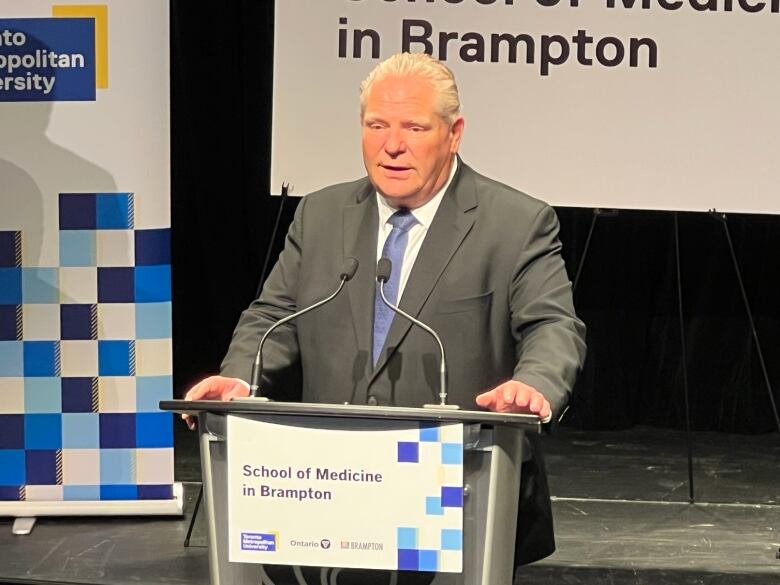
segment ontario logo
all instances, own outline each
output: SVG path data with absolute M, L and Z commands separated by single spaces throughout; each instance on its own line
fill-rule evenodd
M 95 101 L 97 89 L 108 88 L 108 7 L 104 5 L 52 5 L 52 17 L 40 17 L 0 19 L 0 102 L 69 101 Z
M 277 533 L 257 533 L 241 532 L 241 550 L 249 551 L 268 552 L 276 552 L 279 534 Z

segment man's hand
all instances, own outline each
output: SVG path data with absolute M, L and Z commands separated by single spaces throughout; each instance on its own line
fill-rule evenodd
M 191 388 L 186 394 L 184 398 L 187 400 L 217 400 L 228 401 L 235 397 L 244 397 L 249 396 L 250 391 L 248 385 L 240 379 L 217 376 L 212 376 L 203 380 Z M 196 419 L 183 413 L 182 418 L 192 431 L 196 425 Z
M 515 380 L 510 380 L 476 397 L 476 405 L 495 412 L 527 414 L 537 414 L 543 422 L 551 418 L 551 407 L 549 401 L 539 392 L 531 386 Z

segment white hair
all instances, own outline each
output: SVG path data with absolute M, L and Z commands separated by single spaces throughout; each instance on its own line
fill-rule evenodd
M 390 77 L 419 77 L 429 81 L 437 97 L 439 114 L 446 120 L 448 124 L 452 124 L 460 114 L 460 100 L 457 85 L 452 71 L 441 62 L 424 53 L 397 53 L 379 64 L 374 68 L 360 86 L 360 111 L 362 119 L 365 112 L 367 97 L 374 83 Z

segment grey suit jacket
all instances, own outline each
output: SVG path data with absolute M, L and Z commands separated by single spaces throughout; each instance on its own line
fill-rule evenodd
M 422 244 L 400 301 L 400 306 L 432 327 L 441 336 L 448 361 L 450 402 L 467 409 L 475 409 L 474 396 L 508 379 L 521 380 L 543 393 L 552 405 L 554 420 L 565 406 L 585 353 L 584 326 L 574 313 L 570 285 L 560 253 L 557 217 L 550 206 L 479 174 L 461 162 Z M 396 315 L 377 366 L 371 363 L 378 218 L 374 188 L 366 178 L 354 182 L 332 186 L 304 198 L 299 204 L 283 250 L 260 295 L 241 316 L 222 366 L 222 374 L 248 380 L 259 337 L 273 322 L 328 295 L 339 284 L 338 276 L 345 258 L 353 255 L 360 262 L 356 275 L 334 301 L 274 331 L 264 349 L 263 393 L 291 397 L 279 382 L 285 372 L 297 368 L 303 376 L 299 398 L 311 402 L 417 406 L 438 400 L 438 347 L 430 335 Z
M 475 395 L 512 377 L 541 390 L 553 406 L 554 418 L 565 405 L 584 356 L 584 327 L 573 310 L 570 285 L 561 256 L 554 211 L 542 202 L 482 176 L 462 162 L 426 236 L 399 305 L 437 330 L 442 338 L 450 368 L 449 382 L 451 402 L 473 409 Z M 417 406 L 436 399 L 438 391 L 438 349 L 430 335 L 396 316 L 376 368 L 371 361 L 377 227 L 375 191 L 366 178 L 355 182 L 333 186 L 307 196 L 300 203 L 286 239 L 285 247 L 260 296 L 241 316 L 221 372 L 247 380 L 259 338 L 271 323 L 335 290 L 344 259 L 352 255 L 361 263 L 354 278 L 335 301 L 274 332 L 264 351 L 264 391 L 274 395 L 276 375 L 300 362 L 303 376 L 302 400 L 337 403 L 365 403 L 372 395 L 380 405 Z

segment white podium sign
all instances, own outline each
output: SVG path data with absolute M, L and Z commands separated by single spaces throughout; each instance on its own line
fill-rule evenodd
M 229 558 L 230 562 L 448 572 L 462 572 L 463 522 L 463 426 L 458 423 L 430 423 L 301 417 L 270 418 L 267 422 L 229 415 L 227 429 Z

